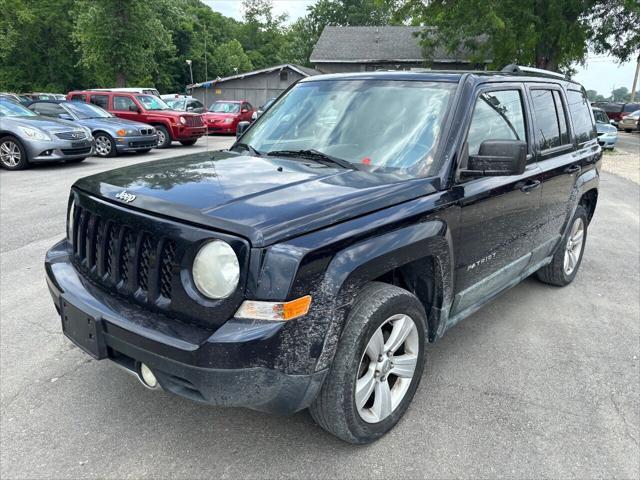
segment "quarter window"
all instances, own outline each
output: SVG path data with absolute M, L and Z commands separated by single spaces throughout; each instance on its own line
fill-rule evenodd
M 554 90 L 535 89 L 531 91 L 533 103 L 533 107 L 536 120 L 539 147 L 542 151 L 562 146 L 569 143 L 566 119 L 562 102 L 558 92 Z
M 578 142 L 579 143 L 583 143 L 595 138 L 597 136 L 591 110 L 588 101 L 582 92 L 574 90 L 568 90 L 567 93 L 569 108 L 573 122 L 575 136 Z
M 93 104 L 104 109 L 108 109 L 108 96 L 106 95 L 92 95 L 90 101 Z
M 478 155 L 481 143 L 487 140 L 519 140 L 526 141 L 524 115 L 520 90 L 505 90 L 503 91 L 494 91 L 481 93 L 477 99 L 467 138 L 468 149 L 469 155 Z
M 114 110 L 119 111 L 129 111 L 129 106 L 136 106 L 135 102 L 129 97 L 118 96 L 114 96 L 113 101 L 113 106 Z

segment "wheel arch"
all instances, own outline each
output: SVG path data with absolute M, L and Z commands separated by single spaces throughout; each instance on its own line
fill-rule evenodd
M 597 188 L 592 188 L 583 193 L 579 200 L 578 204 L 583 206 L 586 209 L 588 221 L 591 222 L 594 214 L 598 199 L 598 192 Z

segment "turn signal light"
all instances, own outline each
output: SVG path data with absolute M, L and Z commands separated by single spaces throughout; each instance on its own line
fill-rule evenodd
M 264 320 L 279 321 L 286 321 L 301 317 L 308 313 L 312 300 L 310 294 L 296 299 L 286 302 L 244 301 L 236 313 L 234 317 L 239 318 Z
M 121 136 L 125 136 L 126 134 L 126 130 L 122 129 L 116 131 L 117 135 Z

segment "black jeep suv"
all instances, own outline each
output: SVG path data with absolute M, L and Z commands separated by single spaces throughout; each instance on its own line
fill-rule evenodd
M 69 200 L 67 237 L 47 252 L 45 267 L 49 286 L 66 336 L 96 359 L 108 358 L 136 374 L 148 388 L 161 388 L 196 401 L 289 414 L 307 408 L 320 426 L 348 442 L 368 443 L 390 430 L 407 409 L 422 377 L 427 342 L 435 342 L 447 329 L 532 273 L 550 285 L 565 286 L 576 277 L 597 199 L 601 156 L 591 111 L 582 86 L 552 74 L 528 73 L 515 68 L 512 72 L 387 72 L 317 76 L 304 79 L 285 92 L 253 125 L 241 124 L 239 140 L 227 151 L 204 153 L 136 165 L 84 178 L 74 184 Z

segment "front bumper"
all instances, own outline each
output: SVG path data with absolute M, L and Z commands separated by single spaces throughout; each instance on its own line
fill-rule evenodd
M 618 137 L 616 132 L 616 134 L 612 135 L 603 134 L 603 135 L 598 136 L 598 141 L 599 145 L 603 148 L 613 148 L 617 142 Z
M 108 358 L 134 373 L 141 362 L 150 367 L 165 390 L 195 401 L 216 405 L 240 407 L 280 414 L 291 414 L 309 406 L 322 386 L 327 370 L 306 374 L 288 374 L 279 370 L 258 365 L 246 365 L 246 358 L 258 351 L 273 348 L 273 339 L 283 324 L 271 322 L 267 323 L 231 321 L 216 330 L 191 325 L 148 311 L 107 294 L 85 280 L 72 265 L 67 248 L 68 243 L 64 239 L 46 253 L 45 267 L 49 289 L 59 314 L 64 311 L 63 304 L 70 304 L 79 311 L 95 320 L 101 343 L 99 359 Z M 279 349 L 286 356 L 287 348 Z
M 116 148 L 118 152 L 131 152 L 153 148 L 157 147 L 158 139 L 157 133 L 152 135 L 127 136 L 125 137 L 115 137 Z
M 22 143 L 26 150 L 29 161 L 41 162 L 70 160 L 88 157 L 94 153 L 93 138 L 76 141 L 56 139 L 48 141 L 21 138 Z
M 192 140 L 197 139 L 201 137 L 206 134 L 206 128 L 204 125 L 200 127 L 192 127 L 181 125 L 174 127 L 174 140 Z

